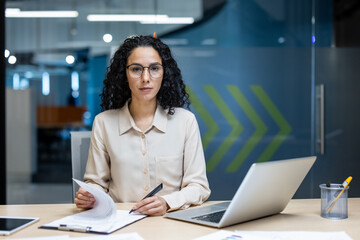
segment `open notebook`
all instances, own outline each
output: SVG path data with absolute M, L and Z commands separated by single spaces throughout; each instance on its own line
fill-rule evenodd
M 316 157 L 301 158 L 252 164 L 245 177 L 234 196 L 231 202 L 224 202 L 203 207 L 194 208 L 186 210 L 168 213 L 164 216 L 169 218 L 201 224 L 219 228 L 258 218 L 280 213 L 286 206 L 295 193 L 312 166 L 316 159 Z

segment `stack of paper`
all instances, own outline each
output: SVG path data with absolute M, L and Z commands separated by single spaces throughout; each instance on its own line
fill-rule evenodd
M 115 204 L 109 195 L 102 191 L 90 185 L 78 180 L 74 179 L 76 183 L 94 196 L 96 200 L 95 206 L 91 209 L 77 214 L 71 215 L 41 226 L 40 228 L 45 228 L 63 230 L 79 231 L 84 232 L 105 233 L 107 234 L 115 231 L 134 222 L 146 217 L 146 215 L 136 214 L 129 214 L 129 212 L 124 210 L 117 210 Z

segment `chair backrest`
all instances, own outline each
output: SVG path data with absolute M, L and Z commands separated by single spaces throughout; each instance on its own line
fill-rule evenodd
M 71 151 L 72 173 L 72 177 L 79 180 L 83 181 L 84 174 L 86 169 L 87 159 L 88 161 L 88 155 L 90 143 L 91 131 L 72 131 L 70 132 L 71 138 Z M 77 184 L 73 181 L 73 199 L 75 198 L 75 194 L 79 188 Z

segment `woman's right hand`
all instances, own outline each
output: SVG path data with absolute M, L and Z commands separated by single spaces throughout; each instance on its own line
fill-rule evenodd
M 96 201 L 93 195 L 88 192 L 82 188 L 80 187 L 78 191 L 76 193 L 76 197 L 74 200 L 75 203 L 78 208 L 82 208 L 86 209 L 93 208 L 95 204 Z

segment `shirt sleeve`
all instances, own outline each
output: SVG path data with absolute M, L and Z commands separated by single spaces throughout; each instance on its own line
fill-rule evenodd
M 89 150 L 88 159 L 84 176 L 84 181 L 108 193 L 108 186 L 110 178 L 110 159 L 106 147 L 104 143 L 104 139 L 103 134 L 104 134 L 102 121 L 97 117 L 95 117 L 93 125 L 91 140 Z
M 184 149 L 183 170 L 183 177 L 181 186 L 181 190 L 162 196 L 166 201 L 170 207 L 169 211 L 180 209 L 185 209 L 192 205 L 199 205 L 206 201 L 210 195 L 210 190 L 206 174 L 206 167 L 204 154 L 198 124 L 194 115 L 188 122 L 186 129 L 186 136 Z

